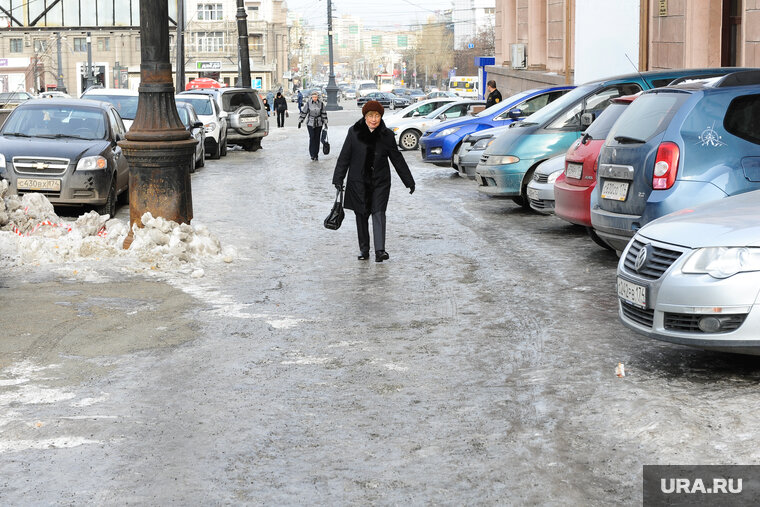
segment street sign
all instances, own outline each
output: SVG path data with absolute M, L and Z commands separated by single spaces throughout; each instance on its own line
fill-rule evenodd
M 221 70 L 222 68 L 222 61 L 196 61 L 196 69 L 200 71 L 204 71 Z
M 262 79 L 260 78 L 253 78 L 251 83 L 251 87 L 255 89 L 261 89 L 262 87 Z
M 468 45 L 468 49 L 473 49 L 475 47 L 474 43 L 469 43 Z

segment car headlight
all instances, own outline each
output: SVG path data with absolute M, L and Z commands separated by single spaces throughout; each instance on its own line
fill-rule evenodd
M 722 279 L 727 278 L 741 272 L 760 271 L 760 248 L 754 248 L 740 247 L 736 248 L 716 247 L 698 249 L 689 256 L 682 268 L 682 273 L 697 274 L 708 274 L 715 278 Z
M 519 162 L 520 159 L 517 157 L 509 155 L 503 156 L 490 156 L 487 160 L 485 165 L 500 165 L 513 164 Z
M 6 162 L 4 154 L 0 153 L 0 170 L 5 170 L 6 168 Z
M 546 183 L 553 184 L 564 171 L 564 169 L 562 170 L 556 171 L 550 174 Z
M 454 133 L 458 131 L 462 127 L 453 127 L 445 129 L 439 133 L 436 137 L 444 137 Z
M 210 123 L 208 123 L 204 125 L 205 131 L 206 133 L 210 133 L 217 129 L 217 124 L 214 122 Z
M 483 138 L 474 143 L 472 147 L 473 150 L 484 150 L 490 145 L 493 140 L 493 138 Z
M 79 160 L 76 167 L 76 170 L 99 170 L 107 168 L 107 161 L 104 157 L 100 156 L 91 156 L 89 157 L 85 157 Z

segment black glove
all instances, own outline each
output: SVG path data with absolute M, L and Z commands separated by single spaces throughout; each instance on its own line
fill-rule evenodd
M 415 190 L 415 185 L 413 185 L 409 187 L 410 192 L 408 193 L 413 194 Z
M 336 189 L 336 190 L 340 191 L 344 190 L 343 186 L 340 184 L 336 184 L 334 185 Z
M 302 122 L 299 122 L 297 126 L 300 130 L 301 126 Z

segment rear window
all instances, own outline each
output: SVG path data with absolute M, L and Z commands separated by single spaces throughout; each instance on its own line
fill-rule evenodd
M 605 139 L 615 123 L 628 106 L 629 103 L 613 103 L 605 109 L 599 117 L 595 119 L 591 125 L 587 128 L 586 133 L 591 139 Z
M 620 136 L 647 141 L 656 135 L 663 132 L 683 102 L 689 97 L 688 93 L 672 92 L 668 93 L 651 93 L 645 94 L 636 99 L 622 114 L 607 136 L 613 139 Z
M 176 101 L 188 103 L 192 105 L 198 115 L 213 115 L 214 113 L 212 108 L 211 101 L 207 98 L 191 98 L 184 96 L 176 96 Z
M 134 120 L 137 111 L 139 96 L 119 95 L 93 94 L 85 94 L 82 98 L 110 103 L 115 107 L 122 119 Z
M 260 103 L 255 94 L 256 93 L 244 93 L 235 92 L 231 93 L 222 94 L 223 109 L 228 112 L 232 112 L 243 106 L 250 106 L 257 110 L 260 110 Z
M 735 98 L 730 104 L 727 110 L 724 121 L 724 126 L 727 131 L 732 134 L 755 144 L 760 144 L 760 95 L 749 95 Z

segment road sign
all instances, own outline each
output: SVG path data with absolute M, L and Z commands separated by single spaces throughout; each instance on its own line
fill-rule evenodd
M 221 70 L 222 66 L 222 61 L 196 61 L 196 69 L 202 71 L 217 70 Z
M 474 43 L 469 43 L 468 45 L 468 49 L 473 49 L 475 47 Z

